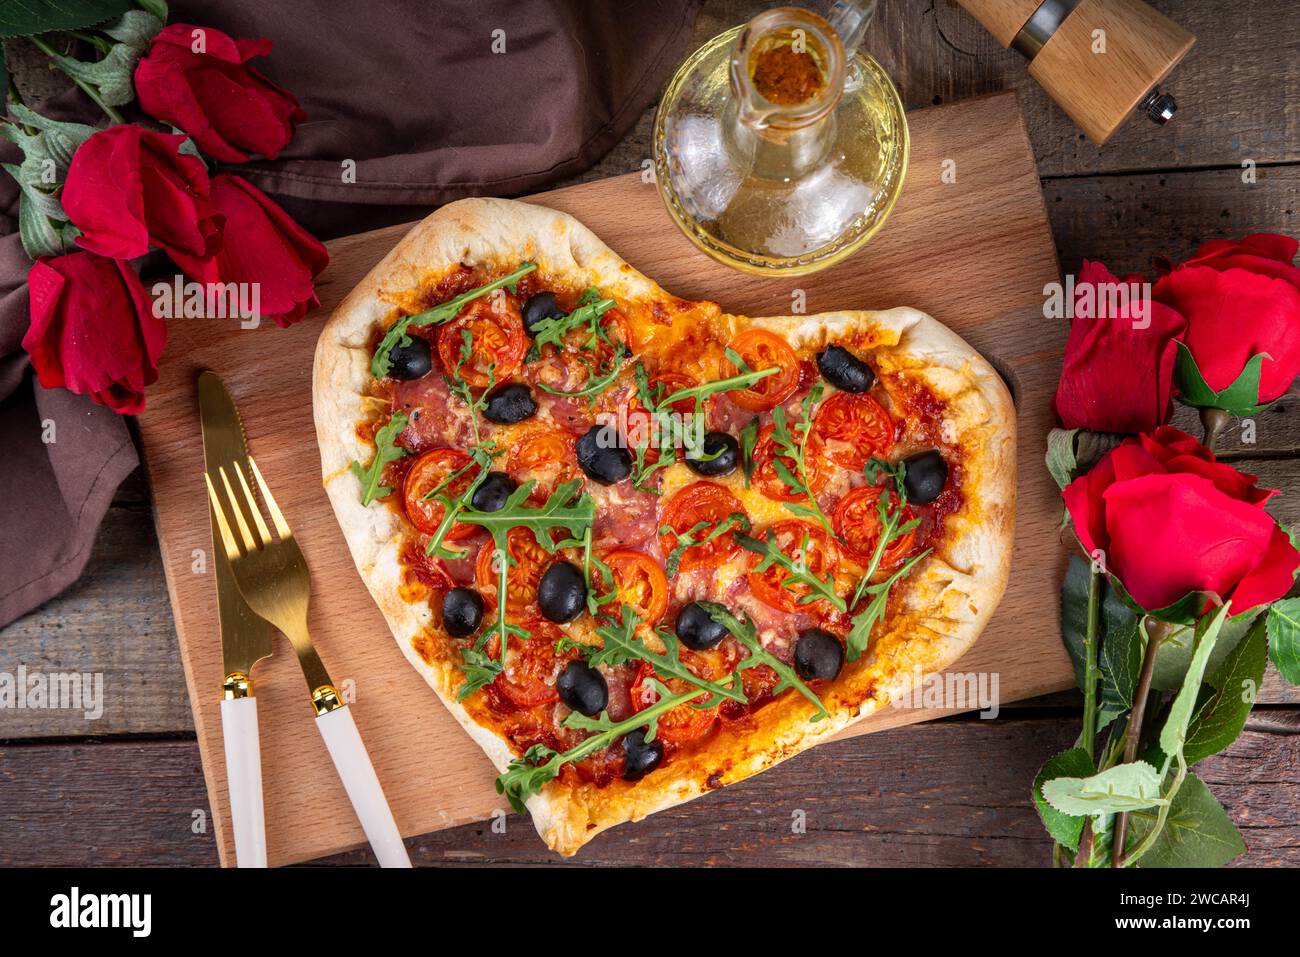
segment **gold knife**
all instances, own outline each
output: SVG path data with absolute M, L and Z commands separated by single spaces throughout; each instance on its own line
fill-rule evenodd
M 221 709 L 225 755 L 237 863 L 239 867 L 267 867 L 267 863 L 257 709 L 251 673 L 257 662 L 273 654 L 271 626 L 250 609 L 240 594 L 209 505 L 224 668 Z M 248 454 L 246 438 L 237 409 L 221 377 L 207 370 L 198 379 L 199 406 L 206 469 L 215 480 L 218 465 L 246 461 Z

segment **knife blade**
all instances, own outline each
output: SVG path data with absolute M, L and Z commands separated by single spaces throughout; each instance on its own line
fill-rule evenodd
M 209 505 L 209 519 L 214 542 L 213 559 L 216 575 L 224 671 L 223 689 L 228 697 L 238 698 L 250 690 L 247 683 L 253 667 L 258 661 L 273 654 L 272 635 L 270 625 L 250 609 L 239 592 L 224 549 L 215 544 L 221 540 Z M 223 380 L 215 373 L 206 370 L 198 378 L 199 405 L 206 471 L 218 483 L 217 467 L 246 460 L 248 453 L 246 438 L 238 411 Z
M 273 654 L 271 626 L 251 610 L 240 593 L 225 550 L 217 544 L 220 540 L 211 502 L 208 509 L 212 539 L 223 662 L 221 712 L 230 810 L 237 864 L 241 867 L 267 867 L 267 859 L 257 706 L 251 674 L 257 662 Z M 238 411 L 222 379 L 214 373 L 205 370 L 197 381 L 205 464 L 209 477 L 217 477 L 217 467 L 238 468 L 247 458 L 247 443 Z

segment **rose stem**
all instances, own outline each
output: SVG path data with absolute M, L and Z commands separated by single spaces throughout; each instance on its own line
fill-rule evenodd
M 1101 574 L 1094 565 L 1090 573 L 1088 596 L 1088 611 L 1084 647 L 1084 677 L 1083 681 L 1084 701 L 1083 727 L 1081 735 L 1082 745 L 1091 759 L 1094 755 L 1097 713 L 1096 696 L 1099 677 L 1098 666 L 1098 638 L 1100 611 Z M 1085 822 L 1074 863 L 1074 867 L 1085 866 L 1092 855 L 1093 834 L 1090 820 Z
M 1223 410 L 1212 408 L 1202 408 L 1199 412 L 1203 430 L 1203 438 L 1202 442 L 1212 453 L 1219 438 L 1231 420 L 1231 416 Z
M 54 64 L 74 82 L 114 123 L 125 123 L 124 117 L 117 110 L 105 103 L 94 87 L 69 73 L 60 61 L 61 55 L 39 36 L 31 36 L 31 41 L 43 52 L 54 60 Z
M 1143 619 L 1141 630 L 1146 638 L 1140 675 L 1134 692 L 1133 705 L 1127 727 L 1123 763 L 1132 763 L 1136 758 L 1141 735 L 1142 724 L 1154 673 L 1154 668 L 1159 646 L 1169 631 L 1169 624 L 1148 616 Z M 1116 817 L 1112 850 L 1112 868 L 1123 868 L 1124 852 L 1128 820 L 1128 812 L 1120 812 Z

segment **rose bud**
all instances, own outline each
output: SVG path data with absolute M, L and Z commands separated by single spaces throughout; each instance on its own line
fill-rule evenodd
M 1101 263 L 1084 261 L 1076 286 L 1076 302 L 1066 347 L 1062 375 L 1054 399 L 1054 409 L 1063 428 L 1081 428 L 1096 432 L 1147 433 L 1168 421 L 1171 413 L 1173 379 L 1178 340 L 1184 332 L 1185 320 L 1170 307 L 1141 298 L 1143 277 L 1134 275 L 1120 281 Z
M 63 207 L 82 234 L 76 241 L 83 248 L 109 258 L 129 259 L 144 255 L 153 244 L 171 255 L 180 254 L 202 258 L 210 257 L 219 245 L 221 220 L 208 200 L 209 180 L 202 160 L 179 152 L 184 136 L 157 133 L 134 125 L 118 125 L 91 135 L 73 156 L 62 195 Z
M 1105 455 L 1093 469 L 1067 486 L 1063 495 L 1079 539 L 1089 554 L 1100 553 L 1107 571 L 1118 578 L 1133 599 L 1148 612 L 1167 608 L 1194 592 L 1209 592 L 1231 602 L 1234 616 L 1282 597 L 1291 587 L 1300 556 L 1287 534 L 1262 507 L 1275 492 L 1258 488 L 1256 477 L 1235 471 L 1189 435 L 1167 426 L 1125 441 Z
M 140 107 L 151 116 L 187 132 L 204 153 L 223 162 L 244 162 L 252 152 L 273 160 L 292 137 L 295 124 L 306 117 L 295 98 L 246 63 L 250 59 L 271 53 L 271 40 L 232 38 L 218 29 L 172 23 L 154 37 L 148 54 L 140 60 L 133 77 Z M 194 52 L 200 36 L 204 45 L 203 52 Z
M 1271 402 L 1285 393 L 1300 371 L 1300 269 L 1292 264 L 1297 251 L 1297 240 L 1278 235 L 1257 233 L 1237 241 L 1217 240 L 1205 243 L 1191 259 L 1168 272 L 1155 285 L 1153 297 L 1179 311 L 1188 321 L 1184 341 L 1207 387 L 1217 393 L 1231 387 L 1255 355 L 1266 354 L 1261 366 L 1257 393 L 1228 411 L 1247 415 L 1254 405 Z M 1186 381 L 1180 369 L 1179 390 L 1190 403 L 1196 403 L 1196 383 Z
M 174 255 L 175 261 L 189 277 L 205 283 L 256 283 L 259 316 L 273 319 L 279 326 L 287 326 L 302 318 L 310 308 L 318 305 L 313 279 L 328 264 L 328 254 L 324 246 L 300 226 L 266 195 L 242 178 L 234 175 L 218 175 L 211 180 L 211 202 L 225 220 L 223 245 L 216 256 L 207 260 Z
M 45 388 L 65 388 L 125 414 L 137 414 L 145 408 L 144 388 L 157 380 L 156 363 L 166 342 L 166 324 L 153 314 L 150 299 L 130 265 L 83 251 L 35 262 L 29 273 L 30 325 L 21 343 L 30 355 L 39 383 Z

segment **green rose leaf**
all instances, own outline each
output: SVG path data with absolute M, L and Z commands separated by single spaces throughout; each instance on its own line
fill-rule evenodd
M 49 32 L 80 30 L 118 17 L 135 6 L 132 0 L 24 0 L 20 3 L 6 3 L 0 6 L 0 38 L 25 37 Z
M 1083 777 L 1059 777 L 1046 781 L 1041 788 L 1044 798 L 1051 807 L 1065 815 L 1083 816 L 1139 810 L 1169 803 L 1160 796 L 1161 775 L 1153 766 L 1142 760 L 1127 764 L 1120 764 L 1094 775 Z
M 1206 382 L 1190 350 L 1183 342 L 1179 341 L 1175 370 L 1179 401 L 1192 407 L 1221 409 L 1237 416 L 1253 416 L 1264 410 L 1270 403 L 1259 403 L 1259 382 L 1263 359 L 1272 357 L 1265 353 L 1260 353 L 1251 357 L 1235 381 L 1223 390 L 1216 392 Z
M 1098 663 L 1102 678 L 1098 698 L 1099 712 L 1098 731 L 1131 707 L 1143 646 L 1138 616 L 1122 599 L 1109 579 L 1102 583 L 1101 611 L 1098 633 L 1100 648 Z M 1082 556 L 1072 555 L 1069 560 L 1061 597 L 1061 628 L 1063 639 L 1075 669 L 1076 683 L 1082 689 L 1090 565 Z
M 1166 721 L 1160 732 L 1159 747 L 1166 756 L 1173 756 L 1183 752 L 1189 726 L 1211 654 L 1215 646 L 1229 611 L 1230 605 L 1223 605 L 1214 616 L 1206 615 L 1197 626 L 1196 646 L 1182 686 L 1170 707 Z
M 1095 765 L 1085 749 L 1080 746 L 1053 756 L 1043 766 L 1034 781 L 1031 794 L 1043 824 L 1055 841 L 1072 850 L 1078 849 L 1086 817 L 1066 814 L 1051 806 L 1043 796 L 1042 789 L 1045 782 L 1063 777 L 1087 778 L 1096 773 Z
M 1162 641 L 1158 650 L 1153 676 L 1152 687 L 1159 691 L 1176 691 L 1181 687 L 1191 661 L 1194 648 L 1194 627 L 1180 626 L 1171 629 Z M 1225 621 L 1207 665 L 1207 671 L 1211 673 L 1223 662 L 1248 632 L 1255 618 L 1253 614 L 1231 619 Z
M 1286 681 L 1294 685 L 1300 685 L 1300 598 L 1287 598 L 1273 603 L 1266 616 L 1269 655 L 1278 671 Z
M 1184 748 L 1184 759 L 1189 765 L 1225 749 L 1240 735 L 1252 707 L 1264 673 L 1267 652 L 1265 634 L 1266 616 L 1259 616 L 1244 638 L 1239 641 L 1208 679 L 1208 685 L 1214 691 L 1197 706 Z
M 1046 466 L 1059 488 L 1063 490 L 1073 480 L 1077 462 L 1075 450 L 1075 439 L 1080 430 L 1053 428 L 1049 433 L 1047 439 Z
M 1242 837 L 1224 809 L 1202 781 L 1189 772 L 1170 805 L 1167 819 L 1161 833 L 1136 866 L 1143 868 L 1222 867 L 1247 850 Z M 1139 812 L 1130 817 L 1130 831 L 1134 846 L 1148 835 L 1154 823 L 1154 815 Z

